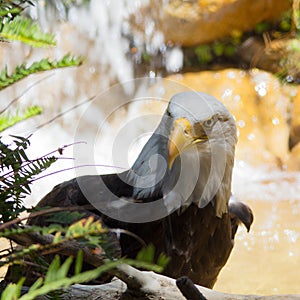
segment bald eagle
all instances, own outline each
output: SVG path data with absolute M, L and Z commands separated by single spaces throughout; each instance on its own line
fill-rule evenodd
M 249 231 L 253 219 L 252 210 L 247 206 L 239 202 L 229 202 L 231 195 L 231 183 L 235 149 L 237 138 L 235 122 L 232 116 L 222 103 L 210 95 L 198 92 L 182 92 L 172 97 L 158 127 L 145 145 L 132 167 L 128 170 L 119 174 L 81 176 L 59 184 L 38 203 L 39 207 L 48 207 L 92 204 L 93 208 L 87 214 L 97 215 L 108 228 L 120 228 L 132 233 L 148 244 L 153 244 L 157 255 L 164 253 L 171 259 L 164 271 L 165 275 L 175 278 L 185 275 L 198 284 L 212 288 L 221 269 L 225 264 L 232 250 L 234 237 L 238 226 L 242 221 Z M 134 258 L 143 246 L 138 239 L 123 233 L 118 239 L 122 256 Z M 30 218 L 29 224 L 47 224 L 44 217 Z

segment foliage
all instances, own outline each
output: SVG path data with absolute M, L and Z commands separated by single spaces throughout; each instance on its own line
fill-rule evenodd
M 206 64 L 212 61 L 213 57 L 212 53 L 211 55 L 211 50 L 209 46 L 207 45 L 201 45 L 196 47 L 195 52 L 196 55 L 200 64 Z
M 293 0 L 293 9 L 286 12 L 276 21 L 264 21 L 257 24 L 252 31 L 245 32 L 241 32 L 237 30 L 233 30 L 229 36 L 219 39 L 207 44 L 203 44 L 191 47 L 183 48 L 184 54 L 184 71 L 188 71 L 192 68 L 193 71 L 207 69 L 214 69 L 215 67 L 226 66 L 242 68 L 251 67 L 248 61 L 244 61 L 239 52 L 245 41 L 246 41 L 251 37 L 258 41 L 266 42 L 265 37 L 269 37 L 270 41 L 280 42 L 285 40 L 287 37 L 287 33 L 291 33 L 290 37 L 292 36 L 299 40 L 299 30 L 300 26 L 299 11 L 299 0 Z M 297 52 L 292 49 L 283 49 L 282 53 L 276 57 L 274 64 L 276 64 L 284 66 L 283 70 L 278 75 L 282 78 L 290 77 L 299 78 L 299 72 L 295 72 L 297 68 L 299 70 L 297 63 L 299 61 Z M 268 43 L 262 43 L 263 46 L 267 51 L 269 46 Z M 142 61 L 147 64 L 147 59 Z
M 20 15 L 20 14 L 27 5 L 34 5 L 31 1 L 24 1 L 0 1 L 0 38 L 10 41 L 18 40 L 31 46 L 36 47 L 47 47 L 56 45 L 55 39 L 55 35 L 50 33 L 44 33 L 38 23 Z M 24 63 L 13 70 L 9 76 L 7 66 L 0 72 L 0 90 L 5 88 L 14 83 L 32 74 L 44 71 L 73 66 L 77 66 L 81 65 L 83 61 L 82 58 L 76 58 L 67 53 L 62 59 L 54 61 L 48 58 L 45 58 L 28 66 Z
M 216 59 L 220 57 L 225 58 L 233 58 L 236 54 L 237 48 L 236 50 L 236 45 L 240 44 L 241 43 L 239 39 L 239 37 L 229 37 L 231 38 L 223 41 L 215 41 L 212 43 L 208 45 L 200 45 L 196 47 L 195 48 L 194 52 L 196 56 L 197 60 L 198 65 L 207 65 L 213 63 Z
M 7 230 L 8 222 L 17 217 L 25 208 L 23 204 L 23 199 L 32 192 L 30 186 L 37 176 L 56 161 L 56 157 L 47 155 L 34 159 L 30 159 L 27 154 L 27 150 L 30 145 L 29 137 L 13 136 L 8 137 L 5 133 L 0 139 L 0 219 L 2 228 L 6 228 L 0 235 L 3 237 L 10 238 L 14 235 L 20 235 L 40 230 L 44 234 L 48 234 L 54 231 L 59 233 L 60 225 L 43 229 L 34 227 L 30 228 L 15 227 Z M 38 24 L 30 19 L 19 15 L 27 5 L 33 5 L 32 1 L 7 1 L 0 1 L 0 39 L 7 41 L 11 41 L 18 40 L 31 46 L 38 47 L 55 46 L 55 39 L 54 34 L 44 33 Z M 46 58 L 33 63 L 29 66 L 25 63 L 16 67 L 9 75 L 7 65 L 0 74 L 0 90 L 12 85 L 18 81 L 34 73 L 72 66 L 77 66 L 82 63 L 82 59 L 72 57 L 69 53 L 59 60 L 53 60 Z M 18 123 L 41 113 L 42 109 L 37 106 L 31 106 L 22 110 L 8 111 L 8 107 L 18 99 L 15 99 L 0 112 L 0 133 Z M 37 252 L 43 246 L 34 244 L 27 247 L 6 253 L 1 251 L 1 265 L 19 261 L 26 255 Z M 10 285 L 2 294 L 1 299 L 15 299 L 20 295 L 23 279 L 19 283 Z M 68 238 L 72 240 L 72 227 L 65 233 L 68 233 Z M 31 291 L 36 290 L 39 285 L 38 281 L 31 287 Z M 65 274 L 60 271 L 56 274 L 61 277 L 65 277 Z M 57 235 L 56 244 L 62 242 Z M 80 269 L 77 265 L 77 271 L 79 274 Z M 95 238 L 91 241 L 96 244 Z M 52 274 L 50 269 L 49 276 Z
M 28 0 L 6 0 L 4 1 L 0 1 L 0 17 L 1 23 L 2 25 L 11 20 L 16 16 L 20 15 L 20 14 L 24 9 L 25 8 L 30 5 L 34 5 L 32 1 Z
M 10 22 L 3 24 L 0 33 L 0 37 L 9 40 L 18 40 L 29 45 L 36 47 L 55 46 L 56 42 L 53 34 L 44 33 L 38 24 L 27 18 L 18 16 Z
M 56 161 L 56 157 L 41 157 L 33 160 L 29 159 L 25 151 L 31 143 L 28 138 L 13 136 L 13 140 L 11 144 L 6 144 L 0 140 L 0 166 L 1 170 L 0 191 L 0 218 L 1 222 L 6 222 L 17 217 L 19 213 L 25 209 L 22 202 L 25 196 L 30 194 L 31 191 L 30 186 L 36 176 Z M 4 127 L 8 125 L 4 123 Z
M 74 223 L 70 226 L 63 226 L 56 224 L 52 224 L 48 226 L 23 226 L 7 227 L 0 232 L 0 237 L 2 237 L 18 241 L 18 236 L 26 236 L 29 242 L 31 233 L 35 234 L 36 242 L 28 247 L 24 248 L 15 249 L 15 251 L 9 255 L 5 254 L 0 255 L 0 266 L 11 263 L 21 264 L 25 264 L 27 263 L 21 260 L 25 255 L 30 255 L 34 258 L 33 254 L 42 254 L 51 250 L 54 252 L 66 243 L 76 240 L 80 245 L 99 249 L 106 248 L 105 255 L 108 259 L 110 251 L 107 241 L 108 240 L 107 235 L 108 231 L 102 227 L 101 221 L 91 218 L 82 219 Z M 53 239 L 48 243 L 43 243 L 43 237 L 48 236 L 48 242 L 49 240 L 49 234 L 53 234 Z M 40 237 L 40 240 L 36 235 L 37 233 Z
M 0 221 L 5 222 L 17 217 L 20 212 L 24 210 L 23 201 L 24 197 L 31 193 L 30 184 L 35 180 L 36 176 L 49 167 L 57 159 L 52 156 L 48 157 L 44 156 L 34 159 L 29 159 L 26 153 L 28 146 L 30 145 L 29 138 L 15 136 L 8 144 L 3 141 L 3 137 L 0 138 L 0 167 L 1 171 L 0 186 Z M 0 1 L 0 37 L 10 41 L 17 40 L 28 44 L 35 47 L 43 47 L 55 45 L 55 39 L 54 34 L 44 33 L 38 24 L 30 19 L 20 15 L 23 10 L 29 5 L 34 5 L 31 1 L 22 0 L 16 1 L 5 0 L 7 1 Z M 82 59 L 67 54 L 61 60 L 52 60 L 47 57 L 28 66 L 24 63 L 16 67 L 9 75 L 7 66 L 0 72 L 0 91 L 9 86 L 32 74 L 44 71 L 73 66 L 77 66 L 82 63 Z M 21 111 L 17 110 L 13 112 L 6 109 L 11 105 L 7 105 L 5 109 L 0 112 L 0 132 L 1 132 L 18 123 L 41 113 L 42 109 L 37 106 L 31 106 L 26 108 Z
M 41 254 L 51 252 L 57 252 L 57 250 L 73 241 L 77 240 L 79 249 L 79 245 L 93 249 L 105 249 L 101 252 L 102 258 L 115 259 L 114 251 L 115 246 L 109 244 L 110 234 L 110 230 L 103 227 L 100 220 L 95 220 L 92 216 L 75 222 L 69 226 L 62 226 L 58 224 L 52 224 L 48 226 L 7 226 L 3 225 L 1 226 L 0 237 L 11 239 L 14 241 L 18 241 L 20 236 L 26 237 L 23 241 L 27 239 L 26 243 L 29 244 L 31 239 L 30 234 L 34 234 L 35 243 L 31 244 L 30 247 L 14 249 L 16 250 L 8 255 L 5 253 L 0 254 L 0 266 L 13 263 L 22 264 L 26 264 L 26 262 L 19 260 L 26 255 L 31 255 L 35 253 Z M 144 247 L 138 254 L 136 258 L 139 261 L 152 265 L 154 261 L 160 269 L 166 266 L 169 260 L 164 254 L 160 254 L 156 261 L 154 256 L 155 250 L 154 246 L 151 244 Z M 47 237 L 48 243 L 42 243 L 43 237 Z M 49 239 L 49 234 L 52 234 L 52 240 Z M 76 266 L 77 271 L 74 273 L 79 272 Z
M 26 7 L 30 5 L 34 5 L 32 1 L 26 0 L 7 0 L 5 1 L 0 1 L 0 37 L 3 40 L 19 40 L 34 46 L 39 46 L 55 44 L 54 37 L 53 35 L 45 34 L 43 33 L 38 24 L 27 18 L 21 17 L 20 15 Z
M 30 233 L 34 233 L 37 239 L 36 232 L 42 236 L 47 236 L 51 233 L 54 233 L 53 240 L 50 244 L 44 244 L 37 240 L 36 243 L 22 249 L 17 249 L 9 255 L 5 254 L 0 255 L 1 264 L 9 263 L 22 264 L 27 265 L 24 260 L 24 256 L 34 257 L 34 253 L 39 254 L 55 252 L 76 239 L 79 245 L 91 247 L 96 249 L 102 248 L 106 248 L 103 265 L 90 271 L 82 272 L 83 262 L 83 252 L 79 246 L 75 261 L 70 255 L 62 264 L 60 261 L 60 256 L 57 254 L 52 262 L 44 268 L 45 274 L 39 278 L 32 284 L 27 293 L 21 297 L 20 290 L 26 278 L 21 278 L 17 284 L 9 284 L 2 294 L 1 299 L 33 299 L 38 296 L 46 294 L 58 290 L 56 296 L 63 293 L 63 289 L 73 284 L 88 282 L 97 278 L 101 275 L 116 268 L 118 266 L 125 263 L 135 267 L 147 269 L 157 272 L 161 272 L 169 260 L 162 254 L 154 265 L 154 246 L 150 245 L 144 248 L 138 255 L 136 260 L 124 259 L 110 259 L 108 254 L 106 237 L 109 231 L 103 228 L 100 220 L 94 220 L 92 216 L 88 218 L 78 221 L 68 227 L 63 227 L 59 225 L 53 224 L 47 227 L 32 226 L 28 227 L 7 227 L 0 233 L 0 237 L 12 238 L 21 236 Z M 44 269 L 38 265 L 37 266 L 39 271 Z M 71 271 L 71 264 L 73 268 Z
M 1 300 L 13 300 L 17 299 L 22 300 L 29 300 L 34 299 L 38 296 L 47 294 L 52 291 L 68 287 L 73 284 L 88 282 L 99 277 L 102 274 L 114 269 L 122 264 L 128 264 L 139 268 L 142 267 L 157 272 L 163 271 L 161 267 L 146 263 L 128 259 L 121 259 L 114 261 L 109 261 L 104 265 L 89 271 L 78 273 L 70 277 L 66 277 L 73 261 L 73 257 L 70 257 L 61 265 L 59 256 L 56 256 L 49 267 L 44 279 L 40 278 L 34 283 L 26 294 L 20 297 L 22 285 L 24 281 L 24 277 L 16 284 L 9 284 L 2 294 Z M 80 270 L 81 259 L 77 257 L 76 262 L 77 269 Z
M 0 90 L 5 88 L 14 83 L 32 74 L 44 71 L 47 71 L 55 69 L 81 65 L 83 61 L 82 58 L 78 58 L 74 57 L 67 53 L 62 59 L 58 60 L 51 61 L 50 59 L 46 58 L 34 63 L 27 67 L 25 63 L 21 65 L 16 67 L 14 71 L 9 75 L 8 72 L 7 67 L 3 69 L 0 75 Z
M 289 39 L 285 41 L 285 40 L 281 42 L 276 45 L 271 45 L 269 48 L 269 52 L 275 56 L 279 57 L 278 62 L 278 70 L 276 74 L 281 81 L 288 83 L 294 83 L 299 84 L 300 80 L 300 65 L 299 61 L 300 57 L 300 40 L 296 38 L 292 39 Z
M 126 263 L 134 266 L 159 272 L 169 260 L 162 254 L 158 260 L 158 265 L 153 264 L 154 258 L 154 249 L 151 245 L 140 253 L 137 260 L 116 259 L 116 253 L 119 254 L 109 231 L 103 228 L 101 221 L 92 218 L 80 219 L 84 216 L 80 212 L 72 212 L 64 211 L 53 214 L 46 220 L 56 223 L 46 227 L 20 225 L 19 213 L 26 210 L 23 204 L 23 199 L 31 193 L 31 184 L 37 179 L 39 174 L 48 168 L 58 159 L 54 156 L 49 154 L 31 160 L 27 154 L 30 143 L 29 137 L 13 136 L 3 136 L 0 139 L 0 237 L 6 238 L 25 246 L 0 252 L 0 266 L 7 265 L 14 265 L 24 267 L 25 272 L 28 265 L 36 269 L 35 275 L 39 278 L 28 288 L 23 287 L 26 278 L 21 278 L 18 282 L 9 284 L 1 295 L 1 300 L 20 299 L 24 300 L 33 299 L 40 295 L 46 294 L 56 299 L 63 293 L 65 288 L 73 284 L 88 282 L 98 277 L 105 272 L 115 269 L 118 265 Z M 44 33 L 37 22 L 20 15 L 27 5 L 34 5 L 31 1 L 21 0 L 17 1 L 0 1 L 0 39 L 11 42 L 16 40 L 34 47 L 44 47 L 55 46 L 55 36 L 50 33 Z M 40 72 L 73 66 L 79 66 L 83 62 L 82 58 L 77 58 L 67 54 L 62 59 L 56 60 L 45 58 L 29 65 L 25 62 L 9 72 L 9 65 L 0 72 L 0 91 L 33 74 Z M 21 110 L 7 110 L 17 100 L 13 99 L 0 113 L 0 133 L 18 123 L 41 113 L 42 109 L 37 106 L 31 106 Z M 93 255 L 98 255 L 103 265 L 90 271 L 82 272 L 86 247 L 92 251 Z M 72 243 L 76 243 L 77 255 L 70 256 L 61 263 L 61 258 L 58 254 L 51 263 L 48 253 L 60 253 L 59 250 Z M 75 1 L 64 1 L 66 7 Z M 35 210 L 33 214 L 44 213 Z M 54 1 L 47 1 L 48 5 Z M 65 226 L 72 222 L 72 226 Z
M 23 112 L 17 111 L 12 114 L 13 113 L 8 112 L 4 114 L 0 114 L 0 132 L 1 132 L 11 127 L 20 122 L 28 119 L 34 116 L 39 115 L 42 111 L 41 107 L 34 105 L 35 106 L 30 106 L 26 108 Z
M 153 245 L 154 244 L 149 244 L 140 251 L 137 256 L 136 259 L 139 261 L 150 263 L 154 262 L 155 260 L 155 249 Z M 158 266 L 164 267 L 168 264 L 169 260 L 169 259 L 164 253 L 160 253 L 160 254 L 156 262 Z

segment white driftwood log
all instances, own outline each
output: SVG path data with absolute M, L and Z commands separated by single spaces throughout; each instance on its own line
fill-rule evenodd
M 119 276 L 123 280 L 115 278 L 111 282 L 106 284 L 93 286 L 89 285 L 79 285 L 77 284 L 67 289 L 63 297 L 66 300 L 82 300 L 86 299 L 91 300 L 101 300 L 99 299 L 111 300 L 186 300 L 177 287 L 174 279 L 151 272 L 141 271 L 127 265 L 122 265 L 119 269 Z M 196 286 L 202 294 L 207 300 L 230 300 L 234 299 L 239 300 L 289 300 L 300 299 L 300 295 L 278 295 L 268 296 L 248 295 L 228 294 L 215 291 L 200 286 Z M 43 296 L 37 299 L 45 299 Z M 127 282 L 127 285 L 123 282 Z M 191 300 L 195 299 L 187 299 Z
M 81 285 L 77 284 L 66 289 L 62 299 L 69 300 L 123 300 L 200 300 L 206 299 L 209 300 L 227 300 L 231 299 L 242 300 L 281 300 L 285 299 L 289 300 L 300 299 L 300 295 L 276 295 L 268 296 L 248 295 L 228 294 L 219 292 L 203 287 L 194 285 L 190 282 L 191 286 L 185 285 L 185 290 L 190 289 L 195 291 L 184 297 L 176 284 L 176 280 L 153 272 L 141 271 L 134 268 L 128 265 L 120 265 L 117 269 L 116 276 L 119 278 L 114 278 L 110 283 L 99 285 Z M 103 261 L 103 256 L 92 253 L 88 247 L 84 247 L 76 241 L 62 243 L 55 253 L 75 256 L 80 248 L 83 252 L 83 260 L 96 267 L 102 265 Z M 27 246 L 32 244 L 39 243 L 45 245 L 53 243 L 53 235 L 47 235 L 43 236 L 35 232 L 28 232 L 30 233 L 17 234 L 9 238 L 22 246 Z M 47 297 L 39 297 L 35 299 L 43 300 L 48 299 Z M 185 279 L 180 283 L 186 283 Z M 198 294 L 197 288 L 200 292 Z

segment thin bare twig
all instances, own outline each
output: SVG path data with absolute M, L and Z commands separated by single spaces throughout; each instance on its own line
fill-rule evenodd
M 33 132 L 30 134 L 33 134 L 39 130 L 40 129 L 50 124 L 61 117 L 68 113 L 85 104 L 95 99 L 97 95 L 94 95 L 88 98 L 89 99 L 84 100 L 76 105 L 75 105 L 68 109 L 62 112 L 61 112 L 49 120 L 37 126 Z
M 76 145 L 76 144 L 85 143 L 84 141 L 79 141 L 81 142 L 76 142 L 65 145 L 59 148 L 48 153 L 43 155 L 40 157 L 26 161 L 26 163 L 21 165 L 18 169 L 19 171 L 21 168 L 25 168 L 35 162 L 44 158 L 50 158 L 48 157 L 56 152 L 62 153 L 62 151 L 68 147 Z M 2 182 L 4 178 L 9 177 L 13 175 L 16 171 L 15 169 L 12 170 L 6 173 L 1 176 L 1 180 Z M 74 160 L 74 158 L 62 158 L 65 159 L 70 159 Z M 15 165 L 20 164 L 16 162 Z M 14 187 L 15 186 L 10 186 L 9 189 L 12 187 Z M 31 135 L 30 136 L 26 138 L 29 139 Z M 60 159 L 62 159 L 61 157 Z M 10 175 L 11 173 L 12 175 Z M 57 158 L 58 160 L 58 157 Z
M 137 235 L 129 231 L 124 229 L 117 228 L 115 229 L 109 229 L 109 231 L 115 233 L 118 239 L 120 238 L 120 234 L 125 234 L 134 238 L 143 246 L 145 247 L 147 246 L 146 242 Z
M 48 176 L 60 173 L 66 171 L 73 170 L 78 168 L 91 167 L 102 167 L 111 168 L 115 168 L 123 170 L 126 170 L 126 168 L 122 167 L 114 166 L 110 165 L 96 164 L 85 164 L 81 165 L 67 168 L 60 170 L 59 170 L 49 173 L 46 174 L 36 178 L 32 180 L 32 182 L 36 181 Z
M 0 111 L 0 114 L 4 113 L 6 110 L 16 102 L 23 96 L 31 89 L 43 81 L 48 79 L 53 76 L 55 75 L 53 74 L 49 74 L 51 75 L 48 75 L 28 86 L 20 95 L 16 97 L 12 100 L 9 103 L 5 108 Z
M 61 154 L 63 151 L 64 150 L 69 147 L 72 146 L 80 144 L 87 144 L 87 142 L 83 141 L 78 141 L 76 142 L 75 142 L 68 144 L 62 146 L 57 149 L 50 152 L 42 156 L 41 158 L 50 156 L 51 155 L 57 152 L 57 151 Z

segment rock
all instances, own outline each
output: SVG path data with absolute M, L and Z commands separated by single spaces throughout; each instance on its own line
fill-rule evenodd
M 276 39 L 272 41 L 262 41 L 256 37 L 249 37 L 238 49 L 238 54 L 242 60 L 242 61 L 246 62 L 253 67 L 255 67 L 277 74 L 282 78 L 286 79 L 290 83 L 300 83 L 300 73 L 299 68 L 297 64 L 300 58 L 300 42 L 297 38 L 292 38 Z
M 131 21 L 135 28 L 144 33 L 149 37 L 150 35 L 148 26 L 151 22 L 145 22 L 143 26 L 140 18 L 147 19 L 151 14 L 153 26 L 155 22 L 156 29 L 161 30 L 165 37 L 165 41 L 188 46 L 211 42 L 239 31 L 241 32 L 253 29 L 256 24 L 262 21 L 272 21 L 276 19 L 285 11 L 291 8 L 290 0 L 262 0 L 258 1 L 244 0 L 194 0 L 186 1 L 174 0 L 164 1 L 151 1 L 149 6 L 132 16 Z

